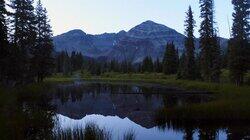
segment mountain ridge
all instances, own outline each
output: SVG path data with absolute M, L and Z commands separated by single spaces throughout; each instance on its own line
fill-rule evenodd
M 156 23 L 150 20 L 148 20 L 132 28 L 127 32 L 123 30 L 116 33 L 106 33 L 94 35 L 85 33 L 85 32 L 79 29 L 72 30 L 57 36 L 53 38 L 55 49 L 58 52 L 65 51 L 69 53 L 74 52 L 81 52 L 83 55 L 94 58 L 100 58 L 98 57 L 106 58 L 107 60 L 130 61 L 135 63 L 140 62 L 147 56 L 151 56 L 155 60 L 158 58 L 162 59 L 164 54 L 166 44 L 170 42 L 174 43 L 180 52 L 183 52 L 184 48 L 184 43 L 185 35 L 182 34 L 173 29 L 162 24 Z M 222 48 L 224 48 L 225 44 L 228 40 L 222 38 Z M 196 47 L 198 47 L 199 42 L 196 38 Z

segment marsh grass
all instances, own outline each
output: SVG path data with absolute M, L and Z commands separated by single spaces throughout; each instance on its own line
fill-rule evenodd
M 102 129 L 98 127 L 95 123 L 87 123 L 85 127 L 83 128 L 79 128 L 63 130 L 58 130 L 54 133 L 53 138 L 55 140 L 89 140 L 111 140 L 111 133 L 105 129 L 104 128 Z
M 126 131 L 123 136 L 123 140 L 135 140 L 136 138 L 136 134 L 134 130 L 133 129 L 129 129 L 131 130 Z
M 69 129 L 63 130 L 59 129 L 54 132 L 54 134 L 52 138 L 54 140 L 112 140 L 112 136 L 111 131 L 108 130 L 104 128 L 101 128 L 97 125 L 95 123 L 89 122 L 89 124 L 88 122 L 84 128 L 81 128 Z M 134 140 L 136 139 L 136 135 L 134 130 L 132 128 L 124 133 L 122 138 L 118 138 L 118 140 Z

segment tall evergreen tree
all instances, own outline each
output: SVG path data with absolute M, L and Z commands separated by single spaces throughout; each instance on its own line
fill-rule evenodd
M 12 68 L 13 72 L 11 72 L 15 75 L 13 78 L 18 81 L 22 84 L 33 81 L 33 73 L 31 67 L 30 58 L 31 60 L 32 55 L 31 53 L 32 49 L 36 43 L 36 20 L 34 12 L 33 1 L 34 0 L 11 0 L 11 2 L 10 6 L 14 12 L 13 14 L 12 25 L 12 29 L 14 33 L 12 39 L 13 37 L 13 44 L 11 44 L 15 47 L 12 51 L 15 56 L 14 60 L 12 60 L 15 65 Z
M 220 76 L 222 72 L 221 73 L 222 62 L 222 58 L 221 54 L 220 43 L 219 43 L 220 41 L 218 37 L 217 38 L 217 34 L 215 34 L 213 38 L 214 44 L 213 42 L 213 46 L 211 50 L 212 56 L 212 60 L 211 75 L 211 81 L 214 82 L 219 83 L 220 81 Z
M 47 76 L 52 73 L 52 71 L 54 64 L 54 60 L 52 56 L 53 48 L 52 31 L 49 22 L 46 9 L 43 6 L 41 2 L 41 0 L 39 0 L 37 4 L 36 11 L 36 22 L 37 36 L 36 43 L 33 47 L 31 52 L 32 56 L 31 60 L 32 64 L 32 71 L 34 72 L 38 82 L 43 81 L 43 79 Z
M 62 71 L 64 75 L 71 75 L 72 73 L 72 67 L 70 57 L 67 52 L 63 52 L 62 57 L 63 57 L 63 61 L 62 65 L 63 63 L 62 67 Z
M 7 29 L 6 16 L 7 12 L 5 6 L 5 2 L 4 0 L 0 0 L 0 81 L 1 83 L 4 79 L 5 81 L 6 75 L 7 62 L 8 52 L 8 46 Z
M 163 63 L 163 73 L 168 75 L 172 74 L 176 74 L 178 69 L 178 60 L 179 62 L 178 51 L 176 49 L 174 44 L 172 43 L 169 44 L 168 43 L 165 51 L 165 53 Z
M 154 70 L 157 74 L 158 73 L 162 72 L 162 65 L 158 57 L 157 59 L 154 63 Z
M 196 72 L 195 63 L 195 40 L 194 33 L 195 21 L 193 16 L 193 12 L 190 5 L 187 14 L 186 12 L 187 16 L 185 22 L 185 32 L 186 36 L 185 41 L 185 53 L 184 55 L 185 57 L 183 61 L 184 61 L 184 67 L 180 67 L 185 70 L 182 72 L 183 76 L 182 77 L 186 79 L 194 80 L 196 77 L 196 75 L 195 70 Z
M 201 75 L 204 81 L 217 82 L 219 81 L 220 73 L 220 68 L 219 64 L 220 56 L 220 49 L 218 41 L 216 34 L 216 31 L 214 27 L 214 0 L 200 0 L 201 15 L 199 16 L 204 20 L 201 22 L 200 31 L 199 29 L 200 35 L 200 39 L 201 59 L 201 63 L 200 61 L 201 67 Z
M 187 77 L 187 71 L 188 71 L 186 67 L 186 57 L 187 59 L 185 51 L 181 56 L 179 62 L 178 72 L 177 75 L 177 79 L 186 79 Z
M 244 76 L 249 68 L 249 60 L 250 54 L 249 52 L 250 48 L 250 44 L 249 40 L 250 30 L 249 20 L 250 10 L 249 12 L 250 5 L 248 0 L 232 0 L 232 4 L 234 5 L 233 22 L 232 33 L 232 38 L 230 39 L 229 48 L 229 62 L 230 76 L 233 82 L 237 85 L 242 85 L 244 82 Z
M 149 56 L 148 56 L 143 60 L 142 67 L 142 71 L 145 72 L 153 72 L 154 68 L 154 66 L 152 58 Z

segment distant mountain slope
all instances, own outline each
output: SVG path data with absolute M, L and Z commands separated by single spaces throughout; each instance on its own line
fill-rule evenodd
M 136 26 L 127 32 L 123 31 L 116 33 L 106 33 L 99 35 L 91 35 L 87 34 L 80 30 L 73 30 L 58 36 L 54 37 L 54 44 L 57 52 L 63 51 L 67 51 L 69 54 L 73 51 L 82 52 L 86 56 L 96 58 L 104 58 L 108 60 L 117 59 L 115 60 L 123 61 L 125 60 L 135 62 L 133 63 L 140 62 L 147 56 L 151 56 L 153 59 L 162 58 L 164 53 L 165 47 L 168 42 L 173 42 L 181 53 L 184 49 L 184 42 L 185 36 L 179 33 L 175 30 L 168 27 L 164 25 L 156 23 L 152 21 L 147 21 Z M 227 41 L 226 39 L 221 39 L 222 44 L 222 48 L 225 48 Z M 197 38 L 196 44 L 197 48 L 199 42 Z
M 181 51 L 183 51 L 184 46 L 183 44 L 185 36 L 170 28 L 166 26 L 159 24 L 156 23 L 152 21 L 147 21 L 133 28 L 127 32 L 125 37 L 115 46 L 108 56 L 109 56 L 110 59 L 127 60 L 135 62 L 140 62 L 147 56 L 151 56 L 153 59 L 162 58 L 164 53 L 165 47 L 168 42 L 174 42 L 177 48 Z
M 94 58 L 107 54 L 114 45 L 118 42 L 120 34 L 111 33 L 109 34 L 107 33 L 99 35 L 89 35 L 80 30 L 73 30 L 71 31 L 70 31 L 61 35 L 54 37 L 54 43 L 56 51 L 60 52 L 61 51 L 66 51 L 69 53 L 73 52 L 74 51 L 78 52 L 82 52 L 85 56 L 94 57 Z

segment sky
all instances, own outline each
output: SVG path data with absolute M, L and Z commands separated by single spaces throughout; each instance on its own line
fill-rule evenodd
M 193 9 L 196 22 L 195 37 L 200 37 L 198 32 L 200 24 L 200 15 L 199 0 L 42 0 L 42 2 L 47 9 L 48 13 L 51 23 L 53 29 L 54 35 L 58 35 L 64 33 L 73 29 L 80 29 L 89 34 L 99 34 L 107 32 L 108 33 L 118 32 L 122 30 L 127 31 L 137 25 L 147 20 L 151 20 L 157 23 L 163 24 L 176 30 L 181 33 L 185 32 L 184 31 L 184 20 L 186 16 L 185 12 L 187 11 L 189 5 L 191 5 Z M 217 23 L 216 25 L 219 29 L 219 33 L 221 37 L 229 38 L 230 33 L 229 32 L 230 25 L 232 24 L 232 16 L 233 8 L 231 4 L 231 0 L 215 0 L 215 19 Z

